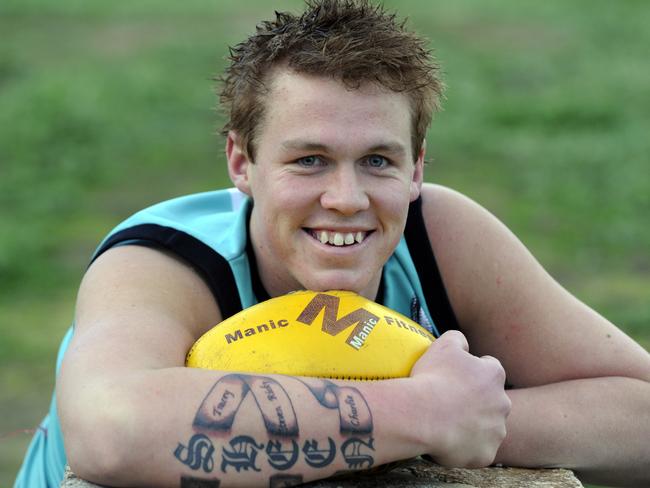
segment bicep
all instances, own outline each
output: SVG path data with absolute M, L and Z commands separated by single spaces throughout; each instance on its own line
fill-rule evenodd
M 206 330 L 220 321 L 219 310 L 207 286 L 191 267 L 167 253 L 146 247 L 124 246 L 107 251 L 94 262 L 83 279 L 78 296 L 75 321 L 75 332 L 66 359 L 74 357 L 79 365 L 89 372 L 96 368 L 106 372 L 123 368 L 154 368 L 183 365 L 185 354 L 194 341 Z
M 516 386 L 532 386 L 579 378 L 606 376 L 628 376 L 650 380 L 650 355 L 610 322 L 566 291 L 548 274 L 519 240 L 499 221 L 476 203 L 450 190 L 435 186 L 424 195 L 426 224 L 448 293 L 462 330 L 467 335 L 474 354 L 495 356 L 501 360 L 508 374 L 508 381 Z

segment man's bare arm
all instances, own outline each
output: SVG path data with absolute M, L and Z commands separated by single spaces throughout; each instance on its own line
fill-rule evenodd
M 437 341 L 415 367 L 411 378 L 363 383 L 343 382 L 283 376 L 217 372 L 183 367 L 185 353 L 198 336 L 221 319 L 208 289 L 191 268 L 158 251 L 130 246 L 109 251 L 90 268 L 80 291 L 75 335 L 64 361 L 56 393 L 69 461 L 75 473 L 92 481 L 115 486 L 178 486 L 198 480 L 210 487 L 209 480 L 219 480 L 220 485 L 265 485 L 327 477 L 339 471 L 366 468 L 427 452 L 443 464 L 476 466 L 490 464 L 504 435 L 509 402 L 503 391 L 503 369 L 494 358 L 478 358 L 469 354 L 464 336 L 454 332 Z
M 567 292 L 548 275 L 512 233 L 487 212 L 463 196 L 442 187 L 426 185 L 423 191 L 427 227 L 454 310 L 475 354 L 492 354 L 505 366 L 509 382 L 515 389 L 508 391 L 514 406 L 508 421 L 508 434 L 496 461 L 518 466 L 563 466 L 576 470 L 583 479 L 605 483 L 634 484 L 645 486 L 649 483 L 650 450 L 646 441 L 650 436 L 650 355 L 615 326 Z
M 650 384 L 641 380 L 618 377 L 607 377 L 565 381 L 538 387 L 509 390 L 513 408 L 507 423 L 508 435 L 501 447 L 495 461 L 507 465 L 520 465 L 532 467 L 564 467 L 574 470 L 582 481 L 615 486 L 632 486 L 645 487 L 649 485 L 650 444 L 648 440 L 650 420 Z

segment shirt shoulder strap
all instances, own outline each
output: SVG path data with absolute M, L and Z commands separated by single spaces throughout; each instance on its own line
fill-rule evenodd
M 427 233 L 422 212 L 422 198 L 420 197 L 410 205 L 404 234 L 406 242 L 420 280 L 424 296 L 433 320 L 440 334 L 448 330 L 458 330 L 459 326 L 454 312 L 448 297 Z

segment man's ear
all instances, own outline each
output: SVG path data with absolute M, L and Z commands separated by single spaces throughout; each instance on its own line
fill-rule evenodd
M 414 201 L 418 198 L 420 194 L 423 181 L 424 173 L 424 160 L 426 152 L 426 140 L 424 140 L 415 163 L 414 171 L 410 185 L 410 201 Z
M 231 180 L 237 189 L 250 196 L 251 196 L 249 166 L 253 164 L 241 142 L 241 139 L 237 133 L 232 130 L 228 132 L 225 149 L 228 165 L 228 172 Z

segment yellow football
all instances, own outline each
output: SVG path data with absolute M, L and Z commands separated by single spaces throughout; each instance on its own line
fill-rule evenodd
M 271 299 L 246 309 L 218 324 L 198 339 L 187 354 L 186 366 L 216 370 L 258 373 L 272 373 L 314 377 L 365 380 L 407 377 L 413 365 L 435 339 L 426 329 L 407 317 L 352 292 L 342 291 L 315 292 L 311 291 L 301 291 Z

